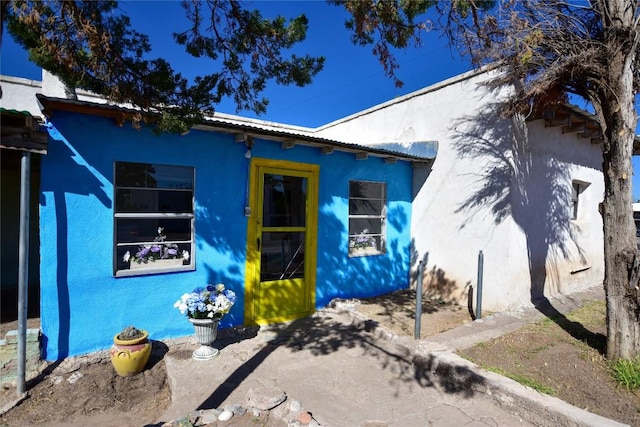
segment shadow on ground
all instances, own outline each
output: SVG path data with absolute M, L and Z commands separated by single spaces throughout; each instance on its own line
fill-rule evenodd
M 314 357 L 327 356 L 337 352 L 355 352 L 372 360 L 382 369 L 392 373 L 395 379 L 411 386 L 426 387 L 435 387 L 444 392 L 459 394 L 465 397 L 473 397 L 476 384 L 483 384 L 483 378 L 464 368 L 438 367 L 433 356 L 412 356 L 409 350 L 377 337 L 378 323 L 366 320 L 360 321 L 345 313 L 317 313 L 316 315 L 297 320 L 287 324 L 274 325 L 260 332 L 261 339 L 267 343 L 233 372 L 199 405 L 198 409 L 211 409 L 220 407 L 230 394 L 276 351 L 286 350 L 291 353 L 301 353 L 300 357 Z M 220 348 L 228 346 L 227 340 L 223 339 L 215 344 Z

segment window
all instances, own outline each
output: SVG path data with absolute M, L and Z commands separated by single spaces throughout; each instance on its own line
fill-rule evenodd
M 585 190 L 590 184 L 585 182 L 579 181 L 572 181 L 571 207 L 571 219 L 574 220 L 585 219 L 580 217 L 584 216 L 581 211 L 583 208 L 584 201 L 583 200 L 583 194 Z
M 357 181 L 350 181 L 349 186 L 349 255 L 356 256 L 385 253 L 386 197 L 386 184 L 377 182 Z
M 115 162 L 114 205 L 114 268 L 117 276 L 155 273 L 170 270 L 192 270 L 194 265 L 193 257 L 194 239 L 193 225 L 194 215 L 194 168 L 190 167 L 139 163 Z
M 578 218 L 579 192 L 580 194 L 580 184 L 573 181 L 572 186 L 572 194 L 571 198 L 572 212 L 572 219 L 575 220 Z

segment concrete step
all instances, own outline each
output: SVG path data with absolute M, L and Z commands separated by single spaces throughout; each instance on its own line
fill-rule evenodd
M 4 339 L 0 339 L 0 384 L 6 384 L 15 382 L 17 373 L 18 355 L 18 330 L 12 330 L 7 332 Z M 40 329 L 27 329 L 26 338 L 26 376 L 30 377 L 37 372 L 40 365 L 41 354 L 40 349 Z

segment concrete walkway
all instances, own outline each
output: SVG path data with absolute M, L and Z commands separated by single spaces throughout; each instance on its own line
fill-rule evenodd
M 220 351 L 220 356 L 208 361 L 193 361 L 190 353 L 198 346 L 192 338 L 167 341 L 168 351 L 165 360 L 172 391 L 172 404 L 159 419 L 167 422 L 185 417 L 196 409 L 216 415 L 225 407 L 253 407 L 256 401 L 279 403 L 286 395 L 286 401 L 271 410 L 287 425 L 359 426 L 525 426 L 529 425 L 578 426 L 619 426 L 623 424 L 581 410 L 555 398 L 540 394 L 506 378 L 482 370 L 455 355 L 453 351 L 500 335 L 544 317 L 534 308 L 489 317 L 424 340 L 395 336 L 360 317 L 347 305 L 339 305 L 286 325 L 249 329 L 231 337 L 220 337 L 214 344 Z M 554 307 L 562 312 L 577 307 L 584 298 L 592 299 L 602 295 L 600 287 L 552 302 Z M 300 418 L 301 414 L 312 415 L 306 419 Z

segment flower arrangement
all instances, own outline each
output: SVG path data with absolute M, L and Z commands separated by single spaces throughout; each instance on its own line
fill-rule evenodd
M 188 261 L 190 255 L 188 251 L 184 250 L 180 252 L 177 244 L 173 243 L 165 243 L 166 237 L 163 233 L 164 229 L 163 227 L 158 227 L 158 234 L 154 239 L 154 244 L 140 245 L 135 255 L 133 255 L 128 251 L 124 254 L 123 259 L 124 262 L 135 262 L 139 264 L 142 263 L 154 262 L 159 259 L 174 259 L 181 258 L 185 261 Z
M 236 294 L 231 290 L 226 288 L 224 284 L 220 283 L 214 285 L 209 284 L 206 288 L 199 287 L 195 289 L 190 293 L 185 293 L 174 305 L 180 312 L 181 314 L 185 314 L 188 318 L 199 319 L 207 319 L 220 320 L 223 316 L 229 312 L 236 301 Z
M 350 248 L 360 249 L 369 248 L 377 248 L 377 243 L 375 237 L 369 236 L 369 229 L 364 229 L 361 233 L 350 238 L 349 242 Z

